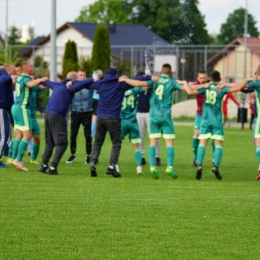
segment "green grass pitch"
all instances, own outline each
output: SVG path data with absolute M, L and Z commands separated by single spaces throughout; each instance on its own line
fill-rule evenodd
M 161 176 L 157 180 L 151 178 L 148 165 L 144 166 L 142 176 L 136 176 L 136 166 L 131 144 L 128 139 L 124 140 L 121 152 L 119 165 L 122 178 L 117 179 L 105 174 L 111 145 L 108 136 L 102 150 L 99 163 L 97 167 L 98 178 L 90 178 L 90 166 L 84 164 L 85 157 L 83 133 L 81 128 L 78 138 L 77 160 L 72 164 L 65 163 L 70 154 L 69 147 L 58 166 L 59 176 L 51 176 L 40 173 L 37 166 L 29 164 L 29 157 L 25 154 L 24 161 L 29 170 L 28 174 L 11 168 L 0 170 L 0 259 L 94 259 L 176 259 L 180 260 L 201 259 L 260 259 L 259 245 L 260 235 L 259 221 L 260 217 L 260 181 L 254 181 L 258 166 L 253 144 L 251 131 L 232 128 L 226 128 L 223 157 L 220 169 L 223 179 L 219 182 L 211 172 L 211 148 L 210 143 L 207 148 L 202 179 L 198 182 L 195 178 L 196 169 L 191 167 L 192 159 L 191 139 L 193 132 L 192 127 L 176 126 L 175 157 L 174 168 L 180 177 L 176 180 L 165 174 L 166 162 L 165 142 L 161 138 L 161 158 L 163 166 L 157 168 Z M 39 158 L 40 161 L 44 145 L 44 133 L 42 129 L 42 143 Z

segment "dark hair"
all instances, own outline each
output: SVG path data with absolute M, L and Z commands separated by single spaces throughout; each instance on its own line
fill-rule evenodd
M 211 76 L 210 76 L 212 81 L 217 82 L 221 80 L 220 72 L 215 70 L 211 72 Z
M 78 72 L 82 72 L 86 73 L 86 71 L 84 69 L 80 68 L 76 71 Z
M 144 76 L 145 75 L 144 71 L 140 71 L 136 73 L 136 76 Z
M 15 67 L 20 67 L 20 63 L 16 63 L 18 64 L 15 64 Z
M 58 78 L 62 80 L 63 80 L 63 76 L 60 74 L 58 74 L 57 77 Z
M 170 64 L 166 63 L 164 65 L 163 63 L 162 70 L 162 74 L 165 74 L 169 76 L 171 75 L 171 69 L 172 69 Z
M 203 70 L 201 70 L 197 72 L 197 78 L 199 74 L 207 74 L 207 72 Z

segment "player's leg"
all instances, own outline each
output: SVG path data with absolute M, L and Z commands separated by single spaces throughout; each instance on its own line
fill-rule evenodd
M 121 120 L 117 118 L 107 118 L 105 119 L 106 121 L 107 131 L 109 132 L 111 141 L 112 141 L 112 148 L 110 154 L 109 166 L 107 169 L 106 173 L 113 176 L 114 177 L 121 177 L 120 173 L 116 171 L 116 166 L 118 162 L 121 148 L 122 141 L 121 136 Z
M 199 138 L 200 131 L 201 115 L 197 114 L 196 115 L 194 123 L 194 131 L 192 141 L 192 145 L 194 157 L 192 165 L 193 167 L 197 167 L 197 152 L 199 144 L 199 141 L 198 136 Z
M 45 146 L 44 151 L 42 157 L 42 163 L 39 169 L 37 170 L 43 173 L 46 173 L 46 171 L 48 168 L 48 164 L 53 152 L 54 146 L 54 140 L 52 132 L 51 123 L 51 114 L 47 112 L 46 111 L 44 115 L 45 129 Z
M 219 167 L 221 162 L 223 150 L 224 132 L 224 128 L 222 123 L 217 123 L 217 122 L 213 124 L 212 125 L 212 140 L 214 140 L 215 148 L 213 156 L 214 158 L 214 165 L 212 169 L 212 171 L 215 175 L 218 180 L 221 180 L 222 178 L 221 174 L 220 176 Z
M 18 147 L 18 151 L 15 164 L 15 167 L 20 170 L 24 171 L 28 171 L 28 170 L 24 165 L 22 161 L 25 151 L 27 150 L 28 144 L 32 136 L 32 133 L 31 128 L 32 130 L 31 112 L 30 110 L 25 108 L 21 108 L 22 115 L 19 120 L 21 120 L 20 121 L 16 127 L 22 134 L 22 136 L 20 136 L 21 140 Z
M 50 167 L 45 172 L 51 175 L 56 175 L 58 174 L 57 169 L 59 162 L 61 159 L 66 150 L 68 145 L 67 134 L 67 126 L 66 119 L 62 117 L 54 115 L 55 114 L 50 114 L 50 129 L 52 133 L 53 138 L 55 147 L 56 147 L 52 162 L 51 163 Z
M 142 165 L 144 165 L 146 164 L 145 155 L 145 146 L 146 132 L 149 125 L 149 113 L 139 113 L 137 112 L 136 116 L 138 124 L 141 140 L 141 144 L 140 142 L 139 146 L 142 156 Z
M 141 152 L 139 148 L 139 145 L 141 142 L 140 134 L 138 125 L 136 117 L 131 120 L 128 120 L 129 124 L 129 137 L 133 146 L 135 159 L 137 164 L 137 168 L 136 170 L 137 174 L 142 174 L 142 156 Z
M 38 122 L 36 118 L 32 118 L 32 134 L 33 138 L 32 153 L 30 163 L 34 164 L 38 164 L 40 163 L 36 160 L 39 152 L 40 144 L 40 127 Z
M 6 168 L 6 166 L 2 161 L 2 160 L 1 156 L 3 151 L 4 151 L 7 144 L 7 142 L 10 137 L 10 120 L 8 112 L 3 109 L 0 109 L 0 168 Z
M 85 139 L 86 146 L 85 147 L 86 151 L 86 155 L 85 164 L 89 164 L 90 162 L 90 156 L 92 149 L 92 139 L 91 135 L 92 115 L 92 110 L 91 112 L 87 112 L 82 115 L 82 117 L 81 121 L 83 126 Z
M 178 177 L 176 173 L 173 169 L 174 157 L 175 153 L 174 152 L 174 144 L 175 134 L 173 122 L 171 118 L 170 117 L 168 118 L 164 118 L 161 122 L 161 129 L 163 138 L 165 139 L 166 147 L 167 164 L 166 173 L 174 178 L 176 178 Z
M 260 179 L 260 119 L 257 117 L 254 124 L 253 129 L 253 133 L 255 148 L 255 150 L 258 162 L 258 174 L 255 179 L 258 180 Z
M 68 163 L 74 163 L 72 162 L 76 160 L 76 141 L 80 125 L 81 125 L 80 116 L 80 114 L 74 111 L 72 111 L 71 114 L 71 125 L 70 142 L 70 147 L 71 155 L 67 161 L 65 162 Z
M 157 171 L 156 172 L 155 163 L 156 149 L 157 139 L 161 137 L 161 127 L 158 119 L 153 117 L 150 117 L 150 123 L 149 127 L 150 131 L 149 135 L 150 139 L 149 153 L 150 171 L 153 178 L 158 179 L 159 177 L 159 175 Z

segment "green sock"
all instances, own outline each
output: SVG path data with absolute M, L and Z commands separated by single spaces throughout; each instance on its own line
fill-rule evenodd
M 259 164 L 260 164 L 260 146 L 256 147 L 256 153 Z
M 156 147 L 154 146 L 150 146 L 149 149 L 149 157 L 150 165 L 151 167 L 155 167 L 155 161 Z
M 34 160 L 36 160 L 37 157 L 39 152 L 39 145 L 38 145 L 34 143 L 33 144 L 32 151 L 32 155 L 31 159 Z
M 214 158 L 215 144 L 213 139 L 211 139 L 212 153 L 212 158 Z
M 13 149 L 13 145 L 14 141 L 12 140 L 11 140 L 8 151 L 8 158 L 12 158 Z
M 20 143 L 18 148 L 17 161 L 20 162 L 21 162 L 24 154 L 27 149 L 29 141 L 23 138 Z
M 18 150 L 19 145 L 21 141 L 21 139 L 17 138 L 15 138 L 13 142 L 13 148 L 12 159 L 15 160 L 17 156 Z
M 138 166 L 142 164 L 142 155 L 140 150 L 138 149 L 136 150 L 135 151 L 135 156 L 136 162 Z
M 214 165 L 218 167 L 219 167 L 221 161 L 223 150 L 222 146 L 217 146 L 215 147 L 214 156 Z
M 199 145 L 199 141 L 198 137 L 193 136 L 192 143 L 194 157 L 195 161 L 197 158 L 197 150 Z
M 201 144 L 200 144 L 198 148 L 197 157 L 197 163 L 198 165 L 202 165 L 204 159 L 205 153 L 205 146 Z
M 174 147 L 172 146 L 168 146 L 167 149 L 167 166 L 172 166 L 174 161 Z

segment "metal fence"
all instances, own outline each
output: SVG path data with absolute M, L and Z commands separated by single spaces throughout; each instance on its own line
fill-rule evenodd
M 155 75 L 160 73 L 160 68 L 163 63 L 168 63 L 172 65 L 173 72 L 173 76 L 180 79 L 185 79 L 188 81 L 194 81 L 198 71 L 203 70 L 209 73 L 214 69 L 220 71 L 223 82 L 234 82 L 241 81 L 246 76 L 252 76 L 257 65 L 260 64 L 260 46 L 254 45 L 249 45 L 245 49 L 243 45 L 230 45 L 226 46 L 220 45 L 165 45 L 156 44 L 149 46 L 111 46 L 112 65 L 128 72 L 131 77 L 141 70 L 144 71 L 147 65 Z M 19 46 L 10 46 L 9 51 L 9 56 L 11 60 L 15 53 L 30 60 L 34 66 L 37 57 L 41 59 L 41 64 L 36 65 L 40 67 L 50 63 L 50 54 L 51 56 L 50 46 L 27 46 L 23 49 Z M 62 60 L 65 48 L 64 46 L 57 46 L 57 70 L 60 74 L 62 66 Z M 78 57 L 90 58 L 92 49 L 80 46 L 78 48 Z M 177 102 L 187 98 L 186 94 L 177 94 L 174 101 Z M 236 96 L 241 99 L 239 95 Z

